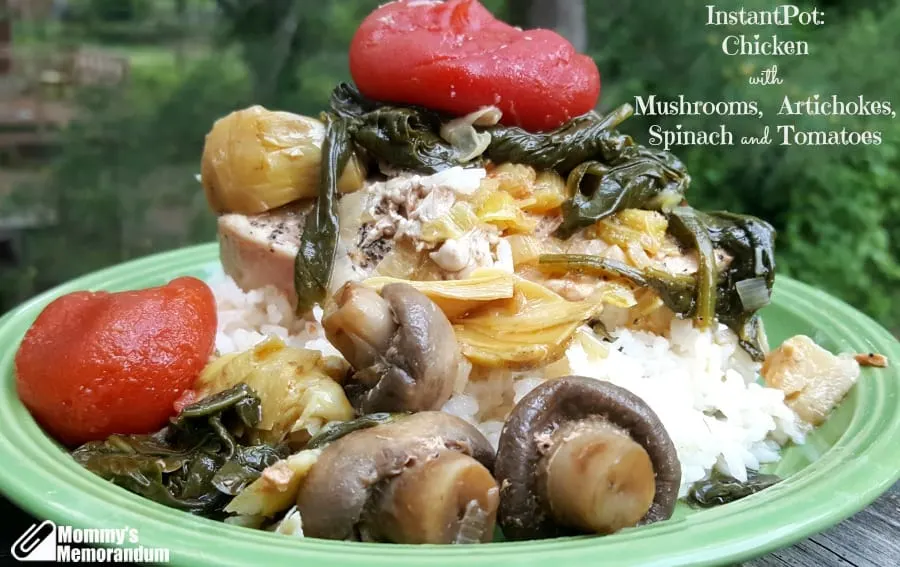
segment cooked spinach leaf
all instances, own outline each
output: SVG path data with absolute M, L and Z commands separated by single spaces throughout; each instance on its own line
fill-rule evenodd
M 257 478 L 265 468 L 287 455 L 285 448 L 262 445 L 244 446 L 239 442 L 243 433 L 257 424 L 261 418 L 260 399 L 247 385 L 242 383 L 187 407 L 162 430 L 150 435 L 113 435 L 105 440 L 86 443 L 73 451 L 72 457 L 88 470 L 130 491 L 165 505 L 200 515 L 218 517 L 231 498 L 245 486 Z
M 334 422 L 327 424 L 315 435 L 308 441 L 304 449 L 314 449 L 322 447 L 356 430 L 364 429 L 396 420 L 397 418 L 407 414 L 397 413 L 374 413 L 372 414 L 364 415 L 355 419 L 343 422 Z
M 302 234 L 298 253 L 295 259 L 294 280 L 297 299 L 296 311 L 300 314 L 307 313 L 315 304 L 324 301 L 331 276 L 336 253 L 339 227 L 339 220 L 337 210 L 337 183 L 351 156 L 352 150 L 348 122 L 332 115 L 324 115 L 326 134 L 323 143 L 319 194 L 314 207 L 308 212 Z
M 563 222 L 557 230 L 559 236 L 567 238 L 580 228 L 590 225 L 619 211 L 629 208 L 669 211 L 682 201 L 689 179 L 682 164 L 669 154 L 653 151 L 646 148 L 631 146 L 634 151 L 624 152 L 611 164 L 598 161 L 588 161 L 576 167 L 568 176 L 567 187 L 569 198 L 562 206 Z
M 450 121 L 451 117 L 417 106 L 399 106 L 373 101 L 363 96 L 355 85 L 343 83 L 335 88 L 331 96 L 331 110 L 339 117 L 348 123 L 353 142 L 369 156 L 398 169 L 432 173 L 457 165 L 461 165 L 477 157 L 472 155 L 471 146 L 457 147 L 442 138 L 440 134 L 442 125 Z
M 621 156 L 626 147 L 635 144 L 630 137 L 618 134 L 613 130 L 633 114 L 633 106 L 626 104 L 602 117 L 592 113 L 575 118 L 553 131 L 542 133 L 532 133 L 517 127 L 495 126 L 485 130 L 491 134 L 492 140 L 486 151 L 486 157 L 497 163 L 509 162 L 527 164 L 539 169 L 555 169 L 564 175 L 585 161 L 600 159 L 605 162 L 610 162 Z
M 673 274 L 652 268 L 636 268 L 619 261 L 591 255 L 567 254 L 548 254 L 539 256 L 539 266 L 551 270 L 566 270 L 604 276 L 616 276 L 625 278 L 638 286 L 653 289 L 673 312 L 691 316 L 695 310 L 696 298 L 696 278 L 690 275 Z
M 371 112 L 385 105 L 367 98 L 361 94 L 357 87 L 353 84 L 347 83 L 339 83 L 332 92 L 330 99 L 330 106 L 333 113 L 344 119 L 357 118 L 369 112 Z
M 698 249 L 699 271 L 697 275 L 673 274 L 654 268 L 638 269 L 623 263 L 594 256 L 580 255 L 542 255 L 538 264 L 547 269 L 564 269 L 624 277 L 639 286 L 654 289 L 666 305 L 676 313 L 696 318 L 698 322 L 709 321 L 713 309 L 717 319 L 736 333 L 742 348 L 756 360 L 764 358 L 766 345 L 758 310 L 768 302 L 774 282 L 775 267 L 774 252 L 775 231 L 771 225 L 755 217 L 725 212 L 706 213 L 679 207 L 670 217 L 670 230 L 686 247 Z M 761 278 L 765 291 L 759 289 L 750 305 L 741 295 L 742 283 L 751 281 L 755 288 Z M 731 257 L 727 267 L 721 270 L 717 269 L 717 250 Z
M 716 312 L 716 284 L 718 277 L 715 252 L 707 223 L 698 215 L 697 211 L 690 207 L 678 207 L 670 214 L 668 227 L 669 232 L 692 249 L 697 250 L 698 258 L 696 305 L 694 312 L 694 318 L 699 328 L 705 328 L 713 323 Z
M 716 312 L 720 321 L 736 332 L 743 348 L 756 360 L 761 360 L 764 356 L 766 348 L 761 319 L 757 311 L 769 303 L 774 282 L 775 274 L 774 244 L 776 233 L 772 225 L 756 217 L 721 211 L 707 212 L 694 211 L 694 216 L 705 229 L 714 248 L 728 254 L 731 258 L 727 267 L 718 274 L 718 296 L 716 302 Z M 750 303 L 741 292 L 748 282 L 752 287 L 758 287 L 758 279 L 764 284 Z
M 730 476 L 714 471 L 709 479 L 695 483 L 689 490 L 688 503 L 696 507 L 707 508 L 729 503 L 756 493 L 776 484 L 782 480 L 777 475 L 762 474 L 755 471 L 748 471 L 748 478 L 746 482 L 742 482 Z
M 434 115 L 411 108 L 383 107 L 363 115 L 353 121 L 353 141 L 371 156 L 398 169 L 434 173 L 443 169 L 464 163 L 465 152 L 454 147 L 441 138 L 439 134 L 441 123 Z
M 484 155 L 497 163 L 508 162 L 528 164 L 538 169 L 553 169 L 567 176 L 569 198 L 563 205 L 563 221 L 556 234 L 566 239 L 577 230 L 625 208 L 668 210 L 680 203 L 690 182 L 685 166 L 672 154 L 638 145 L 630 136 L 617 133 L 614 129 L 632 115 L 634 109 L 626 103 L 604 117 L 591 113 L 575 118 L 554 131 L 543 133 L 531 133 L 516 127 L 496 126 L 487 129 L 493 138 Z

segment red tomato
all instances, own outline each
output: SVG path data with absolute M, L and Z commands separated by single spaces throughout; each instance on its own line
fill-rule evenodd
M 21 400 L 48 432 L 65 444 L 74 445 L 105 438 L 112 434 L 148 433 L 160 429 L 175 412 L 174 403 L 193 383 L 208 361 L 214 347 L 217 319 L 214 295 L 203 282 L 195 278 L 179 278 L 162 287 L 117 293 L 76 292 L 59 298 L 46 307 L 26 334 L 15 358 L 17 386 Z
M 350 70 L 355 83 L 363 94 L 376 100 L 419 105 L 461 116 L 491 104 L 503 110 L 503 123 L 535 131 L 552 129 L 594 108 L 601 92 L 599 71 L 591 58 L 577 53 L 569 42 L 555 32 L 547 30 L 522 31 L 496 19 L 476 0 L 450 0 L 443 2 L 401 0 L 379 7 L 363 21 L 353 39 L 350 50 Z

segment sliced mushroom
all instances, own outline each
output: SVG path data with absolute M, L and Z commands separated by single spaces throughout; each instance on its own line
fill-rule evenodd
M 298 496 L 297 505 L 304 522 L 304 533 L 310 537 L 345 540 L 385 541 L 399 543 L 459 543 L 489 541 L 493 533 L 500 491 L 490 472 L 495 455 L 490 444 L 474 426 L 457 417 L 440 412 L 421 412 L 384 424 L 350 433 L 326 446 L 306 478 Z
M 545 382 L 526 395 L 511 412 L 501 433 L 494 474 L 502 489 L 498 520 L 506 538 L 513 540 L 548 538 L 579 533 L 612 533 L 626 527 L 668 519 L 674 511 L 681 480 L 681 470 L 675 447 L 658 417 L 643 400 L 626 390 L 603 381 L 573 375 Z
M 450 398 L 463 361 L 451 324 L 436 304 L 423 294 L 407 284 L 397 283 L 386 285 L 379 294 L 356 283 L 348 283 L 335 294 L 335 306 L 322 321 L 327 337 L 349 361 L 356 372 L 346 385 L 348 396 L 355 407 L 362 413 L 437 410 Z

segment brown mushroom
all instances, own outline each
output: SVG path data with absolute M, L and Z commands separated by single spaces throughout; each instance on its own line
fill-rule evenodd
M 474 426 L 452 415 L 430 411 L 410 415 L 373 427 L 352 432 L 326 446 L 306 478 L 298 495 L 297 506 L 303 520 L 304 533 L 310 537 L 344 540 L 383 541 L 399 543 L 470 543 L 491 540 L 499 498 L 499 489 L 490 472 L 493 466 L 494 452 L 488 441 Z
M 511 412 L 501 433 L 494 474 L 502 489 L 498 520 L 506 538 L 513 540 L 547 538 L 580 533 L 612 533 L 626 527 L 668 519 L 674 511 L 681 480 L 681 469 L 674 445 L 656 414 L 637 396 L 608 382 L 577 376 L 569 376 L 545 382 L 526 395 Z
M 383 288 L 380 295 L 373 290 L 351 282 L 342 287 L 335 295 L 335 307 L 323 318 L 323 325 L 328 339 L 347 359 L 356 371 L 346 385 L 347 394 L 354 406 L 362 413 L 437 410 L 449 399 L 463 362 L 452 326 L 444 314 L 433 301 L 409 285 L 400 283 L 389 284 Z

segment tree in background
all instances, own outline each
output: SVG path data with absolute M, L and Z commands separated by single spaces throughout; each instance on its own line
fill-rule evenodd
M 222 39 L 225 43 L 237 42 L 240 46 L 243 58 L 251 76 L 254 99 L 259 104 L 277 105 L 289 101 L 295 102 L 304 85 L 303 59 L 313 59 L 324 54 L 335 53 L 344 54 L 356 25 L 363 17 L 380 4 L 378 0 L 356 0 L 352 2 L 322 2 L 312 9 L 308 0 L 216 0 L 223 22 Z M 344 63 L 337 67 L 347 67 Z
M 509 0 L 506 11 L 507 21 L 524 29 L 535 28 L 553 29 L 568 39 L 578 51 L 583 52 L 587 50 L 588 44 L 588 35 L 585 0 Z

